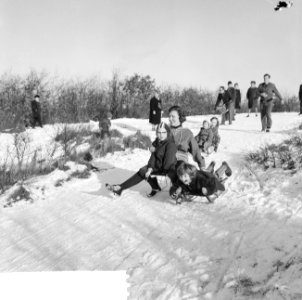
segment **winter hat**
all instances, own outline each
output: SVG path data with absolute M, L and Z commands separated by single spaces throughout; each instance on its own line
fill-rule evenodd
M 166 124 L 167 123 L 162 122 L 157 126 L 156 133 L 159 129 L 164 128 L 167 132 L 167 137 L 170 137 L 171 133 L 170 127 Z

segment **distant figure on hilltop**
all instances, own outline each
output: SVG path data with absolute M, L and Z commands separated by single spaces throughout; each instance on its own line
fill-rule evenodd
M 239 88 L 239 84 L 237 83 L 236 82 L 234 86 L 235 90 L 235 106 L 234 115 L 236 115 L 236 112 L 241 109 L 241 92 Z
M 282 97 L 281 95 L 274 84 L 270 82 L 270 80 L 271 76 L 269 74 L 265 74 L 264 77 L 264 82 L 259 85 L 258 89 L 260 97 L 260 109 L 261 115 L 262 131 L 270 132 L 271 127 L 272 125 L 272 121 L 271 114 L 274 102 L 273 101 L 274 94 L 279 98 L 282 103 Z
M 216 111 L 221 114 L 221 125 L 225 125 L 225 121 L 228 120 L 230 125 L 232 122 L 232 120 L 230 120 L 228 112 L 230 104 L 231 99 L 230 95 L 225 89 L 223 86 L 220 86 L 218 95 L 217 100 L 215 106 L 215 111 Z
M 153 124 L 152 125 L 152 129 L 154 132 L 156 124 L 157 125 L 160 124 L 161 120 L 162 104 L 160 99 L 159 101 L 158 95 L 155 93 L 154 93 L 150 100 L 150 106 L 149 119 L 149 123 Z
M 43 127 L 42 123 L 41 114 L 41 110 L 40 97 L 39 95 L 35 95 L 33 100 L 31 101 L 32 115 L 33 120 L 32 127 L 35 128 L 37 122 L 41 128 Z
M 300 107 L 300 111 L 299 115 L 301 115 L 302 113 L 302 84 L 300 85 L 299 94 Z
M 248 102 L 248 113 L 247 117 L 249 117 L 253 109 L 255 112 L 255 116 L 257 117 L 258 110 L 258 106 L 259 92 L 257 86 L 256 88 L 256 83 L 255 81 L 251 81 L 251 85 L 247 92 L 247 95 L 246 95 Z

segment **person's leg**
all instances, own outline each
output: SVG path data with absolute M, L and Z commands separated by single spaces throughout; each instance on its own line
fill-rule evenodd
M 267 130 L 269 131 L 272 125 L 272 119 L 271 115 L 273 107 L 273 101 L 271 101 L 267 103 L 266 115 L 267 117 Z
M 302 113 L 302 101 L 300 99 L 300 116 Z
M 221 116 L 221 125 L 225 125 L 226 117 L 226 113 L 222 113 Z
M 42 122 L 41 115 L 39 115 L 38 118 L 38 125 L 42 128 L 43 127 Z
M 229 165 L 224 161 L 219 168 L 215 171 L 215 175 L 217 176 L 220 181 L 221 181 L 225 179 L 225 174 L 228 178 L 229 177 L 232 175 L 232 171 Z
M 232 103 L 230 104 L 229 105 L 229 123 L 231 126 L 233 119 L 234 121 L 234 104 Z
M 266 105 L 263 103 L 261 103 L 260 106 L 260 114 L 262 127 L 262 131 L 265 131 L 266 129 L 267 124 L 265 123 L 267 123 L 266 116 Z

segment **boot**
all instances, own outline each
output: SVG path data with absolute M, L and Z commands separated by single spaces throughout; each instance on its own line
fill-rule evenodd
M 225 172 L 226 176 L 230 177 L 232 175 L 232 171 L 230 167 L 227 163 L 227 161 L 226 163 L 225 161 L 221 164 L 226 167 L 226 168 Z
M 216 163 L 214 162 L 216 161 L 212 161 L 209 165 L 206 170 L 211 173 L 214 173 L 214 168 Z
M 146 196 L 151 197 L 152 197 L 157 194 L 157 192 L 161 191 L 161 189 L 159 185 L 156 177 L 153 177 L 149 176 L 149 179 L 148 177 L 147 181 L 150 185 L 152 189 L 152 191 Z
M 119 185 L 111 185 L 106 183 L 105 186 L 106 187 L 108 191 L 112 192 L 116 195 L 120 196 L 123 190 Z

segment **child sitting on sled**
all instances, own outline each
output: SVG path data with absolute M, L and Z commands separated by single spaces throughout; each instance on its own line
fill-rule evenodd
M 212 203 L 225 191 L 224 183 L 228 177 L 232 176 L 232 170 L 226 162 L 223 162 L 221 166 L 214 172 L 215 162 L 212 162 L 206 171 L 202 170 L 197 170 L 197 168 L 191 164 L 185 163 L 180 164 L 177 170 L 178 179 L 176 183 L 171 187 L 170 192 L 170 196 L 175 200 L 177 204 L 181 204 L 183 200 L 184 201 L 190 201 L 190 196 L 199 196 L 206 197 L 209 202 Z
M 217 152 L 219 143 L 221 139 L 218 131 L 219 127 L 219 121 L 217 117 L 212 117 L 210 121 L 211 121 L 211 125 L 210 127 L 212 131 L 213 134 L 212 145 L 214 147 L 214 151 Z
M 170 177 L 175 173 L 176 158 L 176 154 L 177 150 L 173 137 L 172 137 L 170 128 L 166 123 L 161 122 L 158 126 L 156 132 L 157 138 L 152 144 L 154 150 L 152 153 L 147 165 L 143 167 L 136 173 L 128 179 L 122 183 L 117 185 L 106 184 L 106 188 L 110 191 L 117 195 L 121 195 L 124 190 L 136 185 L 145 179 L 148 182 L 152 189 L 150 193 L 146 196 L 152 197 L 161 190 L 156 177 L 150 175 L 166 175 Z
M 206 119 L 203 123 L 203 127 L 200 128 L 200 132 L 199 133 L 195 138 L 201 151 L 206 153 L 209 154 L 213 152 L 214 151 L 214 147 L 212 146 L 213 134 L 211 127 L 210 129 L 210 124 Z

